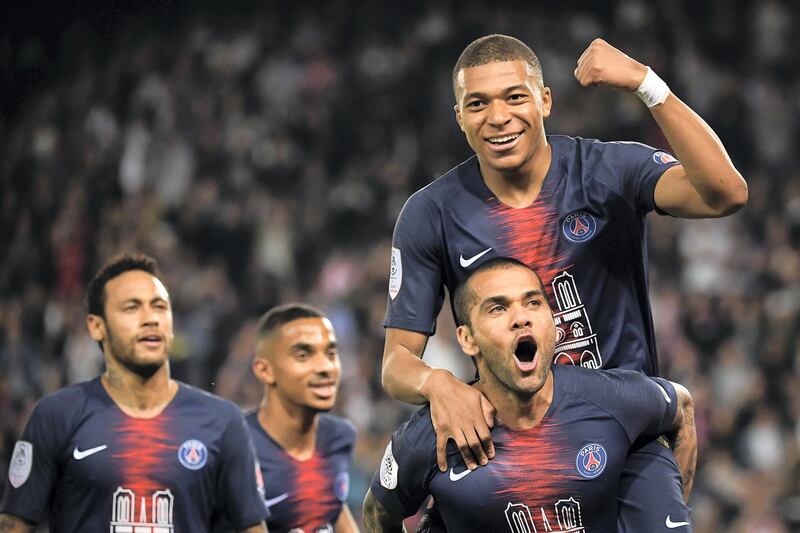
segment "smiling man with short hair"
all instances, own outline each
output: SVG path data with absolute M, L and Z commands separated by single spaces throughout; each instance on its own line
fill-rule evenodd
M 454 441 L 470 469 L 490 461 L 494 453 L 490 431 L 495 406 L 476 388 L 467 386 L 446 370 L 429 366 L 422 358 L 444 300 L 444 287 L 451 293 L 481 263 L 499 256 L 515 257 L 539 273 L 557 323 L 555 363 L 595 368 L 626 368 L 652 376 L 660 374 L 653 322 L 649 301 L 646 217 L 651 212 L 686 218 L 723 217 L 740 209 L 747 202 L 748 187 L 710 126 L 674 94 L 652 70 L 600 38 L 593 40 L 577 60 L 574 77 L 581 86 L 606 86 L 639 96 L 674 152 L 629 141 L 607 141 L 545 133 L 545 123 L 559 102 L 544 81 L 537 55 L 523 42 L 511 36 L 494 34 L 478 38 L 463 50 L 452 72 L 455 120 L 475 154 L 411 196 L 401 210 L 393 233 L 381 382 L 390 396 L 414 404 L 429 403 L 437 440 L 439 468 L 444 469 L 447 441 Z M 623 474 L 620 495 L 620 530 L 654 531 L 665 526 L 667 514 L 652 510 L 666 500 L 683 507 L 680 478 L 693 476 L 693 472 L 680 472 L 671 452 L 658 438 L 648 437 L 634 444 Z
M 336 335 L 330 321 L 319 309 L 303 304 L 287 304 L 273 308 L 264 314 L 258 323 L 253 372 L 264 385 L 264 396 L 259 407 L 245 417 L 266 482 L 266 501 L 270 507 L 271 516 L 267 524 L 271 532 L 283 533 L 301 531 L 308 533 L 356 533 L 358 528 L 346 502 L 349 489 L 349 473 L 356 436 L 355 426 L 347 420 L 327 413 L 335 406 L 341 372 Z

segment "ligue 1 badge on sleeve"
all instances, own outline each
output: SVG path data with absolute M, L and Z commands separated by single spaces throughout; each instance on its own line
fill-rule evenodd
M 8 475 L 11 485 L 16 489 L 25 483 L 29 477 L 31 471 L 33 459 L 33 445 L 29 442 L 20 440 L 16 442 L 13 452 Z
M 398 465 L 393 455 L 391 440 L 387 446 L 381 462 L 380 471 L 380 482 L 383 487 L 389 490 L 393 490 L 397 487 L 398 479 Z
M 402 284 L 402 267 L 401 252 L 398 248 L 392 247 L 391 252 L 391 261 L 389 285 L 389 294 L 392 300 L 394 300 L 399 292 Z

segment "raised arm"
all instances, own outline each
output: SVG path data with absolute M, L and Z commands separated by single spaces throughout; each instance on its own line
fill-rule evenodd
M 677 394 L 678 404 L 675 417 L 673 422 L 675 430 L 673 453 L 681 474 L 682 480 L 684 500 L 688 502 L 692 487 L 695 474 L 697 455 L 697 438 L 695 425 L 693 400 L 688 390 L 680 384 L 671 382 Z
M 0 516 L 0 533 L 30 533 L 34 531 L 35 526 L 20 518 L 10 514 L 2 513 Z
M 675 216 L 686 218 L 698 218 L 721 217 L 731 214 L 745 205 L 748 195 L 747 183 L 733 165 L 719 138 L 707 123 L 682 101 L 670 92 L 665 101 L 650 108 L 652 114 L 681 164 L 666 171 L 658 181 L 655 191 L 655 203 L 661 209 Z M 648 68 L 601 39 L 595 39 L 579 58 L 575 75 L 582 87 L 603 83 L 622 90 L 637 91 L 648 73 Z
M 366 533 L 405 533 L 406 531 L 403 522 L 404 517 L 392 514 L 387 511 L 374 496 L 370 490 L 367 491 L 363 506 L 363 522 Z
M 452 439 L 456 443 L 468 468 L 473 469 L 494 457 L 494 448 L 491 441 L 490 428 L 493 424 L 494 408 L 482 393 L 459 380 L 446 370 L 432 368 L 421 359 L 428 337 L 420 333 L 394 328 L 387 328 L 382 368 L 382 385 L 389 395 L 399 400 L 415 404 L 430 403 L 432 421 L 437 437 L 437 462 L 440 470 L 444 472 L 447 468 L 446 453 L 447 440 Z

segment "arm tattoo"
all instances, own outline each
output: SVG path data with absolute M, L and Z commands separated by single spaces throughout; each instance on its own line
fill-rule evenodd
M 20 518 L 7 514 L 0 514 L 0 533 L 29 533 L 33 532 L 34 526 Z
M 673 384 L 676 390 L 679 402 L 679 407 L 675 417 L 676 432 L 673 453 L 681 474 L 684 500 L 688 503 L 695 475 L 697 455 L 697 439 L 694 416 L 694 407 L 691 395 L 685 388 L 677 384 Z
M 676 435 L 674 454 L 677 462 L 681 468 L 683 484 L 684 500 L 688 502 L 692 487 L 696 469 L 697 451 L 697 442 L 694 417 L 693 406 L 690 406 L 684 410 L 683 417 L 683 423 L 681 428 Z
M 363 522 L 366 533 L 405 533 L 405 529 L 403 523 L 403 518 L 387 512 L 370 491 L 368 491 L 363 506 Z

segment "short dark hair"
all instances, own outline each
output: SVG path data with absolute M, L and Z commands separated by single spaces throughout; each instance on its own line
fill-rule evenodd
M 456 289 L 453 296 L 453 307 L 457 326 L 464 325 L 471 326 L 470 317 L 470 310 L 477 302 L 475 292 L 471 290 L 470 283 L 473 278 L 478 274 L 485 271 L 507 269 L 515 267 L 521 267 L 534 273 L 543 289 L 543 285 L 541 279 L 536 272 L 524 263 L 514 258 L 501 256 L 492 258 L 482 263 L 474 270 L 464 280 Z
M 137 270 L 146 272 L 161 280 L 161 274 L 156 260 L 144 254 L 120 254 L 112 258 L 97 272 L 89 283 L 86 297 L 87 313 L 105 318 L 105 312 L 104 308 L 107 296 L 105 289 L 106 285 L 109 281 L 126 272 Z
M 267 311 L 260 319 L 257 326 L 256 335 L 257 341 L 261 340 L 283 325 L 298 319 L 305 318 L 325 318 L 324 313 L 315 307 L 306 304 L 296 303 L 289 303 L 276 306 Z
M 527 62 L 540 87 L 544 84 L 541 66 L 538 58 L 531 48 L 517 38 L 500 34 L 491 34 L 477 39 L 468 45 L 461 54 L 455 65 L 452 76 L 454 94 L 458 95 L 458 77 L 460 72 L 466 68 L 484 65 L 488 63 L 519 60 Z

